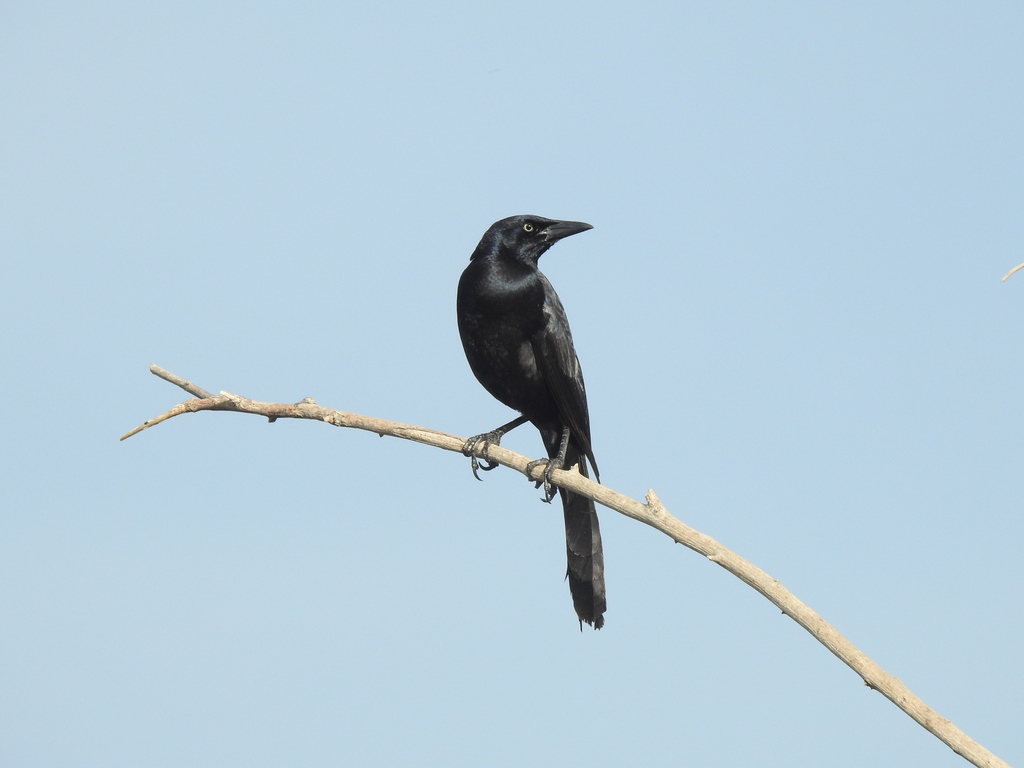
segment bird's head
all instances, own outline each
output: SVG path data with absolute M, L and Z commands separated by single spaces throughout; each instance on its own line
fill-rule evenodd
M 560 239 L 591 229 L 592 225 L 582 222 L 553 220 L 538 216 L 520 215 L 503 219 L 495 223 L 487 230 L 473 254 L 471 260 L 484 255 L 506 255 L 535 265 L 541 255 Z

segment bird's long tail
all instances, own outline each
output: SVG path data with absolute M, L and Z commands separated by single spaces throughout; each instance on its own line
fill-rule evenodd
M 594 501 L 559 488 L 559 493 L 563 502 L 568 566 L 567 577 L 575 610 L 580 621 L 590 624 L 596 629 L 603 627 L 606 598 L 602 541 Z M 586 460 L 570 440 L 566 453 L 564 468 L 569 469 L 575 465 L 585 477 L 589 477 Z M 542 434 L 549 457 L 555 457 L 559 452 L 560 435 L 543 430 Z

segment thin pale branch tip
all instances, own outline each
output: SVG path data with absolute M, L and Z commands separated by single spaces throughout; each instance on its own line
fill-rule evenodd
M 1012 275 L 1016 272 L 1024 268 L 1024 263 L 1021 263 L 1009 271 L 1002 279 L 1004 282 Z

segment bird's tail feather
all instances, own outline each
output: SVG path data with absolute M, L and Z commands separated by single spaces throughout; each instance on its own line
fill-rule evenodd
M 606 600 L 602 541 L 594 502 L 587 498 L 559 488 L 559 492 L 563 505 L 566 536 L 567 560 L 567 578 L 576 613 L 580 621 L 590 624 L 597 630 L 603 626 Z M 566 454 L 564 468 L 568 469 L 576 465 L 583 476 L 589 476 L 586 460 L 570 440 Z M 544 441 L 550 457 L 557 455 L 560 442 L 557 435 L 551 440 L 548 434 L 544 434 Z

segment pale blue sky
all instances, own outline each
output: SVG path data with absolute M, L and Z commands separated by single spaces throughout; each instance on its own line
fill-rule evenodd
M 635 522 L 602 511 L 609 607 L 604 631 L 579 633 L 565 582 L 561 512 L 509 470 L 475 481 L 463 457 L 321 425 L 211 413 L 182 417 L 120 444 L 117 436 L 186 397 L 146 371 L 154 362 L 205 387 L 265 400 L 300 400 L 470 436 L 512 418 L 470 375 L 453 317 L 456 282 L 478 238 L 492 221 L 519 212 L 588 221 L 595 229 L 557 245 L 540 263 L 564 301 L 587 378 L 596 453 L 606 484 L 636 497 L 653 487 L 673 513 L 766 569 L 945 716 L 1010 763 L 1023 762 L 1024 510 L 1024 274 L 998 281 L 1024 254 L 1024 8 L 1018 3 L 516 3 L 73 4 L 38 2 L 0 11 L 0 314 L 6 437 L 0 444 L 0 763 L 6 767 L 359 766 L 959 766 L 964 764 L 754 592 L 713 565 Z M 507 446 L 538 456 L 540 441 L 524 427 Z

